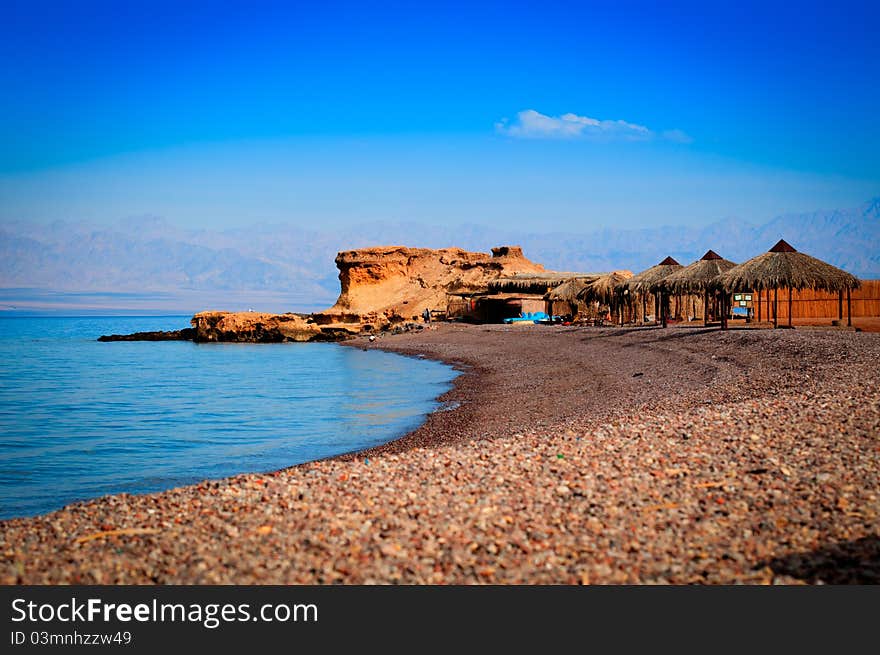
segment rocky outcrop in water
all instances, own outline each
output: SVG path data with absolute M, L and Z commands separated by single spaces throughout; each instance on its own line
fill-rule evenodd
M 126 335 L 104 335 L 98 338 L 98 341 L 104 342 L 127 341 L 174 341 L 185 340 L 190 341 L 195 339 L 196 331 L 194 328 L 184 328 L 184 329 L 172 331 L 157 331 L 139 332 Z
M 280 315 L 254 312 L 221 312 L 212 311 L 196 314 L 191 321 L 194 329 L 194 342 L 241 342 L 266 343 L 321 341 L 337 341 L 352 337 L 358 333 L 359 329 L 329 325 L 319 326 L 306 315 L 290 313 Z

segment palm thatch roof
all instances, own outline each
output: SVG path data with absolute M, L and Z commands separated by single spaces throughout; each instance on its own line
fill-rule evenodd
M 714 280 L 721 274 L 735 267 L 736 263 L 721 257 L 711 249 L 702 258 L 681 269 L 670 274 L 662 282 L 666 289 L 675 294 L 699 294 L 712 286 Z
M 483 282 L 476 282 L 464 281 L 459 279 L 450 284 L 446 288 L 446 293 L 452 295 L 459 295 L 463 296 L 468 295 L 475 295 L 488 292 L 488 288 L 487 284 Z
M 632 271 L 621 270 L 608 273 L 586 284 L 578 296 L 582 300 L 586 302 L 595 301 L 602 303 L 608 303 L 625 288 L 626 283 L 633 278 Z
M 489 282 L 489 289 L 493 292 L 512 292 L 516 291 L 543 294 L 571 279 L 594 279 L 603 274 L 599 273 L 587 273 L 565 272 L 546 271 L 539 273 L 522 273 L 498 278 Z
M 546 294 L 545 299 L 558 302 L 567 302 L 572 304 L 576 303 L 580 292 L 582 292 L 587 285 L 587 278 L 573 278 L 564 282 L 560 285 L 554 288 Z
M 759 291 L 765 289 L 780 288 L 824 290 L 831 292 L 858 288 L 861 284 L 858 278 L 826 262 L 797 251 L 784 240 L 780 240 L 776 245 L 767 252 L 733 268 L 716 278 L 714 284 L 727 291 L 750 290 Z
M 631 292 L 646 294 L 647 293 L 652 293 L 657 290 L 658 286 L 666 277 L 683 268 L 676 260 L 671 257 L 667 257 L 657 265 L 646 270 L 630 278 L 626 283 L 626 288 Z

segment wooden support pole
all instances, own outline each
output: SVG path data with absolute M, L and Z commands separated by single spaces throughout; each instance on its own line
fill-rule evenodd
M 788 326 L 792 328 L 792 288 L 793 287 L 789 286 L 788 293 Z
M 850 328 L 852 325 L 852 320 L 851 297 L 851 289 L 847 288 L 846 292 L 847 300 L 847 324 Z
M 773 327 L 776 328 L 778 327 L 778 317 L 777 313 L 778 307 L 778 287 L 774 287 L 773 306 Z
M 843 299 L 844 293 L 841 289 L 838 294 L 838 320 L 842 322 L 843 316 Z

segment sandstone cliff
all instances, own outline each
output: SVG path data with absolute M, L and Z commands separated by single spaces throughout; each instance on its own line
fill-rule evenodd
M 528 260 L 517 245 L 493 248 L 491 254 L 469 252 L 458 248 L 426 249 L 391 246 L 339 252 L 335 260 L 340 272 L 341 293 L 334 306 L 325 311 L 310 315 L 207 311 L 196 314 L 191 321 L 192 328 L 174 333 L 156 333 L 103 337 L 104 340 L 157 339 L 191 339 L 197 342 L 244 342 L 335 341 L 349 338 L 365 330 L 384 330 L 411 321 L 420 322 L 423 310 L 445 310 L 447 291 L 485 291 L 489 282 L 501 276 L 544 271 L 544 267 Z
M 446 310 L 446 293 L 451 290 L 470 289 L 484 289 L 489 281 L 504 275 L 541 272 L 544 268 L 526 258 L 518 246 L 492 248 L 492 254 L 469 252 L 458 248 L 426 249 L 391 246 L 339 252 L 335 260 L 340 272 L 341 293 L 334 306 L 324 312 L 313 315 L 313 320 L 319 324 L 363 323 L 376 328 L 384 328 L 389 324 L 412 320 L 420 320 L 423 310 Z

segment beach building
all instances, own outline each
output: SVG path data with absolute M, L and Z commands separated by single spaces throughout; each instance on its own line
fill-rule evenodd
M 673 258 L 668 256 L 656 265 L 635 275 L 624 283 L 624 289 L 632 299 L 635 306 L 641 305 L 641 322 L 647 322 L 648 300 L 652 300 L 653 304 L 655 320 L 665 327 L 671 311 L 674 317 L 681 317 L 681 298 L 675 298 L 675 304 L 670 308 L 670 298 L 666 289 L 662 284 L 663 280 L 673 273 L 684 267 Z
M 681 269 L 670 274 L 661 281 L 669 295 L 685 298 L 686 309 L 690 309 L 689 315 L 696 317 L 701 312 L 704 325 L 709 325 L 710 319 L 725 321 L 730 309 L 730 294 L 717 287 L 715 283 L 719 275 L 735 267 L 736 263 L 725 259 L 710 249 L 702 258 Z M 699 300 L 702 306 L 698 311 L 697 304 Z
M 576 305 L 562 301 L 555 305 L 548 301 L 548 294 L 555 289 L 568 283 L 574 284 L 599 278 L 603 273 L 585 273 L 547 271 L 538 273 L 523 273 L 501 277 L 490 281 L 483 287 L 453 287 L 447 291 L 447 314 L 450 318 L 485 323 L 500 323 L 509 318 L 514 318 L 527 313 L 545 312 L 549 315 L 563 315 L 552 310 L 554 306 L 568 313 L 576 312 Z
M 685 267 L 670 256 L 637 275 L 625 270 L 601 273 L 544 271 L 506 275 L 487 281 L 455 283 L 446 290 L 446 318 L 478 323 L 500 323 L 508 319 L 541 312 L 584 324 L 638 324 L 701 320 L 704 326 L 719 320 L 726 329 L 730 318 L 744 318 L 749 322 L 771 320 L 778 326 L 780 318 L 790 324 L 792 319 L 842 321 L 845 306 L 849 325 L 853 317 L 880 317 L 880 281 L 863 282 L 842 270 L 796 250 L 782 239 L 770 251 L 739 265 L 710 249 L 699 259 Z M 788 292 L 779 305 L 779 288 Z
M 635 307 L 625 283 L 633 277 L 633 272 L 626 270 L 621 270 L 607 273 L 589 282 L 579 294 L 579 298 L 584 302 L 592 304 L 601 312 L 606 312 L 606 318 L 620 325 L 634 321 Z
M 766 306 L 768 320 L 772 319 L 774 328 L 779 326 L 779 289 L 787 290 L 787 305 L 786 309 L 787 325 L 792 327 L 794 292 L 806 290 L 838 295 L 837 320 L 843 322 L 844 294 L 846 298 L 847 324 L 852 326 L 852 291 L 862 286 L 859 279 L 843 270 L 816 258 L 800 252 L 781 238 L 769 251 L 730 269 L 717 277 L 714 284 L 726 294 L 751 292 L 757 305 L 759 320 L 763 317 L 762 309 Z
M 586 319 L 591 312 L 591 308 L 588 303 L 582 300 L 579 295 L 586 287 L 590 278 L 573 278 L 555 287 L 545 294 L 544 298 L 546 305 L 546 313 L 552 316 L 561 316 L 567 320 Z

